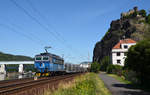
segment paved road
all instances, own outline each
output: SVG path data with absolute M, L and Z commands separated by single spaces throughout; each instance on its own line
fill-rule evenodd
M 108 89 L 109 89 L 112 94 L 113 95 L 150 95 L 150 93 L 147 93 L 141 90 L 132 88 L 132 86 L 127 84 L 125 84 L 121 82 L 120 82 L 115 79 L 111 77 L 106 75 L 105 73 L 102 73 L 99 75 L 100 77 L 104 82 L 104 83 Z

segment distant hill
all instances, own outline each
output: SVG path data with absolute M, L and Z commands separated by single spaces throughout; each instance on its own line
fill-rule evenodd
M 96 43 L 93 53 L 93 62 L 95 62 L 95 61 L 100 63 L 103 57 L 112 55 L 111 54 L 111 51 L 115 44 L 119 42 L 119 40 L 123 39 L 124 38 L 130 38 L 138 42 L 139 41 L 150 38 L 150 12 L 148 15 L 145 10 L 138 10 L 137 6 L 136 8 L 135 6 L 134 9 L 130 10 L 127 12 L 121 13 L 121 15 L 120 19 L 115 20 L 111 22 L 110 27 L 102 39 Z
M 0 53 L 0 61 L 31 61 L 35 59 L 27 56 L 17 55 L 8 54 L 1 52 Z

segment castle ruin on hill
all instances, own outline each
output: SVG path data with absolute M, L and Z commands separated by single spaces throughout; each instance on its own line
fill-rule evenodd
M 138 14 L 139 9 L 138 11 L 138 7 L 133 7 L 135 8 L 131 9 L 127 12 L 125 12 L 121 13 L 121 18 L 128 16 L 134 13 L 135 12 L 137 12 Z M 139 16 L 141 15 L 136 15 Z

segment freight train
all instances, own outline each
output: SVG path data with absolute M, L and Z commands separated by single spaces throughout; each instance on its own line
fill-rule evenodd
M 78 72 L 82 72 L 85 70 L 81 67 L 79 66 L 81 65 L 75 64 L 64 64 L 64 59 L 57 55 L 46 52 L 47 53 L 42 53 L 35 56 L 34 66 L 36 70 L 36 76 L 51 76 L 59 74 L 74 73 Z

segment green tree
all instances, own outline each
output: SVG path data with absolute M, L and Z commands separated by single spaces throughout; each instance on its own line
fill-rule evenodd
M 95 62 L 91 64 L 91 71 L 97 73 L 100 69 L 100 64 L 96 62 Z
M 149 74 L 150 76 L 150 40 L 145 40 L 143 41 L 142 41 L 138 43 L 134 46 L 133 46 L 129 49 L 125 63 L 125 68 L 127 68 L 136 72 L 137 76 L 138 79 L 142 86 L 143 85 L 148 84 L 150 87 L 150 81 L 149 83 L 150 78 Z
M 113 64 L 109 64 L 107 68 L 107 73 L 111 74 L 111 72 L 112 74 L 114 69 L 115 71 L 115 66 Z
M 35 71 L 34 64 L 24 64 L 24 71 L 26 72 L 31 71 Z
M 105 72 L 109 73 L 113 73 L 119 75 L 117 76 L 122 76 L 123 67 L 119 65 L 117 65 L 109 64 L 107 68 L 107 71 Z
M 149 25 L 150 23 L 150 14 L 148 14 L 148 16 L 146 17 L 146 21 Z
M 110 57 L 108 56 L 106 56 L 102 59 L 101 64 L 100 70 L 102 71 L 106 71 L 108 66 L 109 65 L 111 61 L 110 62 Z
M 137 17 L 138 13 L 135 11 L 132 15 L 132 17 Z
M 18 72 L 18 69 L 19 65 L 17 64 L 7 64 L 6 67 L 6 71 L 9 72 Z
M 146 17 L 146 11 L 144 10 L 140 10 L 139 13 L 139 15 L 143 15 L 141 16 Z

